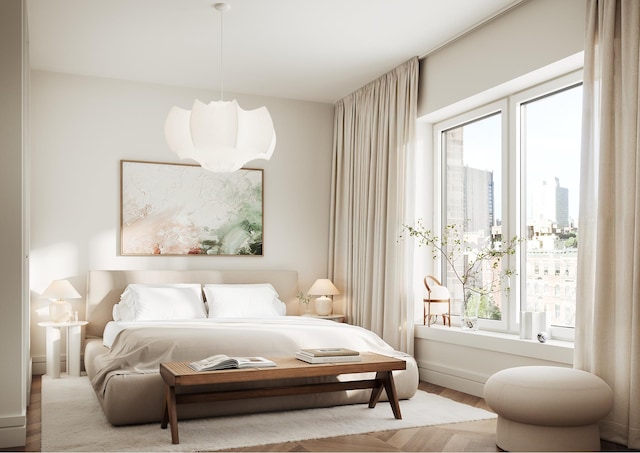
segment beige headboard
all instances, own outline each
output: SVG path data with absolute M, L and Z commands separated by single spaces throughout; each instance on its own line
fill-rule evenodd
M 281 270 L 241 270 L 116 270 L 95 270 L 88 273 L 86 300 L 86 318 L 89 322 L 86 328 L 86 335 L 101 337 L 106 323 L 112 319 L 112 306 L 119 302 L 120 296 L 129 283 L 193 283 L 210 284 L 271 283 L 279 294 L 280 298 L 287 306 L 287 315 L 298 315 L 298 276 L 297 271 Z

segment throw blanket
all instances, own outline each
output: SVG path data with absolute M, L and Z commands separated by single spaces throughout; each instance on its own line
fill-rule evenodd
M 301 348 L 343 347 L 363 352 L 372 352 L 391 356 L 402 357 L 409 362 L 413 362 L 396 382 L 399 393 L 406 399 L 414 395 L 418 382 L 417 367 L 413 358 L 404 353 L 395 350 L 374 333 L 359 327 L 316 318 L 294 316 L 253 319 L 234 319 L 224 318 L 189 321 L 119 323 L 121 329 L 114 339 L 110 352 L 97 359 L 98 371 L 92 380 L 92 384 L 97 392 L 103 395 L 109 377 L 120 374 L 158 373 L 160 362 L 185 361 L 194 361 L 216 354 L 226 354 L 232 356 L 292 356 Z

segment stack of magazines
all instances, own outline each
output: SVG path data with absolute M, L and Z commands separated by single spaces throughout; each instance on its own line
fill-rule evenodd
M 297 359 L 310 363 L 326 363 L 349 362 L 354 362 L 361 361 L 362 358 L 359 352 L 354 350 L 343 348 L 318 348 L 316 349 L 301 349 L 296 354 Z

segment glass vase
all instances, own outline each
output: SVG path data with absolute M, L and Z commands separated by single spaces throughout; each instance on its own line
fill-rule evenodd
M 469 290 L 465 290 L 465 300 L 463 304 L 461 318 L 461 326 L 462 330 L 471 331 L 477 331 L 479 328 L 479 318 L 478 314 L 479 306 L 479 295 L 473 291 Z

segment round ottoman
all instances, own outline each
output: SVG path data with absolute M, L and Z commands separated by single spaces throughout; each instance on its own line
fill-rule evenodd
M 599 421 L 608 415 L 613 405 L 613 393 L 609 386 L 600 378 L 588 372 L 574 369 L 550 366 L 525 366 L 502 370 L 491 376 L 487 381 L 484 388 L 484 397 L 490 408 L 498 414 L 496 438 L 497 447 L 507 451 L 600 451 Z

